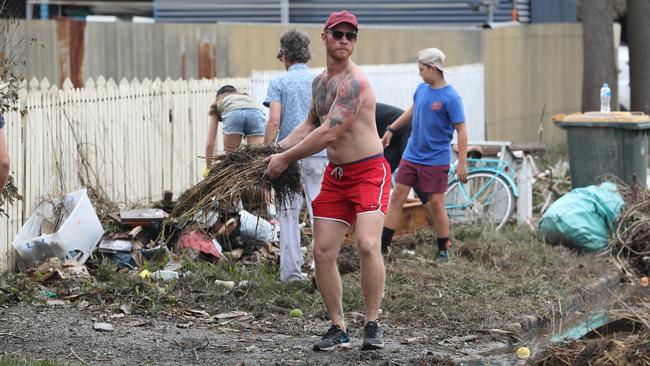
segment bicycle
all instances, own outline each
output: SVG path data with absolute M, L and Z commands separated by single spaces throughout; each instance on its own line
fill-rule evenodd
M 519 197 L 519 193 L 515 183 L 510 174 L 510 168 L 505 160 L 497 159 L 467 158 L 467 183 L 461 183 L 455 173 L 457 162 L 451 165 L 449 173 L 449 185 L 445 198 L 445 205 L 450 221 L 465 224 L 479 221 L 493 224 L 498 231 L 507 222 L 513 212 L 515 199 Z

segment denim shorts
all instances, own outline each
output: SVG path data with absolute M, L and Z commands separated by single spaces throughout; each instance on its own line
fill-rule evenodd
M 238 134 L 244 136 L 262 136 L 265 134 L 266 118 L 261 110 L 252 108 L 247 109 L 240 109 L 231 111 L 223 115 L 223 134 Z

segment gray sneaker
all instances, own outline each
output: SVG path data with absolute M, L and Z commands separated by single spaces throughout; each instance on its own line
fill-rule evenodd
M 342 331 L 338 325 L 332 325 L 322 337 L 322 338 L 318 343 L 314 344 L 313 349 L 315 351 L 331 351 L 336 348 L 340 348 L 347 349 L 351 348 L 349 333 Z
M 361 350 L 375 350 L 384 348 L 383 335 L 383 331 L 379 325 L 379 321 L 368 321 L 364 328 L 364 339 Z

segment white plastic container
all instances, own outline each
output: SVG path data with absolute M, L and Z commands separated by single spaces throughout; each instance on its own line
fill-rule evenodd
M 103 234 L 104 230 L 84 189 L 67 195 L 61 199 L 56 199 L 51 202 L 45 202 L 39 205 L 23 226 L 12 244 L 21 259 L 29 264 L 52 257 L 57 257 L 61 259 L 72 259 L 79 256 L 78 261 L 84 263 L 95 249 Z M 61 222 L 56 231 L 52 233 L 42 233 L 44 222 Z M 62 210 L 55 210 L 62 205 Z

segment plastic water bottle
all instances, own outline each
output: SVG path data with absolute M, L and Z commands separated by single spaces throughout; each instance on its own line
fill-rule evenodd
M 600 90 L 600 112 L 610 113 L 610 107 L 611 91 L 607 83 L 603 83 L 603 85 Z

